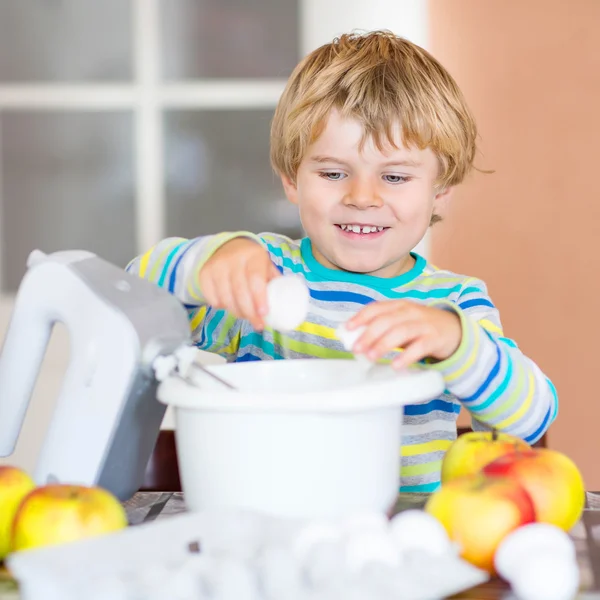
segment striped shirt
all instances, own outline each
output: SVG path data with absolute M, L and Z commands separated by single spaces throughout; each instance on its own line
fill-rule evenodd
M 524 355 L 513 341 L 504 336 L 498 312 L 489 297 L 483 281 L 437 268 L 415 253 L 415 267 L 400 276 L 384 278 L 329 269 L 315 260 L 309 238 L 296 241 L 271 232 L 258 235 L 245 232 L 231 232 L 191 239 L 167 238 L 131 262 L 126 269 L 167 289 L 185 305 L 189 313 L 192 338 L 199 348 L 222 355 L 230 362 L 310 357 L 327 358 L 352 358 L 334 334 L 337 326 L 370 302 L 392 299 L 402 299 L 457 311 L 463 326 L 462 342 L 454 355 L 444 361 L 425 365 L 442 373 L 446 386 L 444 394 L 430 402 L 405 406 L 401 449 L 401 488 L 403 492 L 429 492 L 439 488 L 441 459 L 457 434 L 456 419 L 463 405 L 470 413 L 474 430 L 484 430 L 493 427 L 533 443 L 541 437 L 556 417 L 558 404 L 555 388 L 534 362 Z M 207 305 L 202 296 L 198 278 L 199 270 L 218 248 L 231 239 L 240 236 L 248 237 L 263 245 L 281 274 L 296 274 L 303 277 L 310 290 L 310 309 L 306 321 L 293 331 L 284 333 L 267 328 L 262 332 L 255 331 L 249 322 Z

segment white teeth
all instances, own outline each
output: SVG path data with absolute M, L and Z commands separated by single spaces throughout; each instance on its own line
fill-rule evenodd
M 355 233 L 361 233 L 365 234 L 382 231 L 385 228 L 382 226 L 366 226 L 347 224 L 340 224 L 340 229 L 347 231 L 351 231 Z

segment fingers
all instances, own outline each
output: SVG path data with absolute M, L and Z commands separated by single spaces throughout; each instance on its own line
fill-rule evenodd
M 409 366 L 418 362 L 429 356 L 429 354 L 426 343 L 423 339 L 417 339 L 412 343 L 408 344 L 402 353 L 392 361 L 392 367 L 399 370 L 410 367 Z
M 370 347 L 365 353 L 369 359 L 376 360 L 382 357 L 387 353 L 404 349 L 417 339 L 422 336 L 422 328 L 420 323 L 416 322 L 410 322 L 406 323 L 400 323 L 390 327 L 385 330 L 382 335 L 374 340 Z
M 265 325 L 264 318 L 267 314 L 269 309 L 268 305 L 267 286 L 268 282 L 276 276 L 280 276 L 277 270 L 269 260 L 268 263 L 264 263 L 255 267 L 247 276 L 248 286 L 248 290 L 252 300 L 252 314 L 248 317 L 254 328 L 258 331 L 262 331 Z
M 267 283 L 271 281 L 271 280 L 282 276 L 282 274 L 274 264 L 269 260 L 268 265 L 267 271 L 266 275 Z
M 249 272 L 248 277 L 249 285 L 253 299 L 256 314 L 262 317 L 266 315 L 269 309 L 268 305 L 267 286 L 270 281 L 275 278 L 281 276 L 281 274 L 270 260 L 257 266 Z
M 200 283 L 203 295 L 207 303 L 216 308 L 225 310 L 239 318 L 248 320 L 256 331 L 264 330 L 264 316 L 268 313 L 267 296 L 267 283 L 280 275 L 266 251 L 253 241 L 245 244 L 235 244 L 231 242 L 215 253 L 200 271 Z
M 403 369 L 431 355 L 433 344 L 422 322 L 414 321 L 400 323 L 383 330 L 382 334 L 373 340 L 370 346 L 363 352 L 370 360 L 375 361 L 381 358 L 390 352 L 400 351 L 399 355 L 392 360 L 392 367 L 399 369 Z
M 268 313 L 267 290 L 267 280 L 265 274 L 258 272 L 248 275 L 248 288 L 252 299 L 253 313 L 262 318 Z
M 255 329 L 261 329 L 263 325 L 259 309 L 260 302 L 262 297 L 263 289 L 266 285 L 262 276 L 258 273 L 251 273 L 250 275 L 246 269 L 241 269 L 234 271 L 231 275 L 231 284 L 234 291 L 232 301 L 229 310 L 238 317 L 244 319 L 248 320 Z
M 206 298 L 209 305 L 218 309 L 222 309 L 237 315 L 238 309 L 234 297 L 232 281 L 229 277 L 213 277 L 212 280 L 214 286 L 212 294 L 213 298 L 211 302 L 207 296 Z
M 383 310 L 373 318 L 372 318 L 364 325 L 365 329 L 363 333 L 358 339 L 354 345 L 353 352 L 368 354 L 374 347 L 378 340 L 393 328 L 407 321 L 407 316 L 400 312 L 392 312 Z
M 398 341 L 389 348 L 391 349 L 399 345 L 404 339 L 396 328 L 411 321 L 416 321 L 414 311 L 410 309 L 408 303 L 401 301 L 385 301 L 371 303 L 362 309 L 348 322 L 353 324 L 349 329 L 355 329 L 359 326 L 365 327 L 365 331 L 359 338 L 353 348 L 354 352 L 367 354 L 374 349 L 376 344 L 385 334 L 389 334 L 394 330 L 392 335 L 399 336 Z
M 426 308 L 404 300 L 396 301 L 373 302 L 365 307 L 351 319 L 353 329 L 362 325 L 365 330 L 354 345 L 353 351 L 358 354 L 363 354 L 372 361 L 380 359 L 390 352 L 401 351 L 401 355 L 394 359 L 393 366 L 397 368 L 404 368 L 415 362 L 420 361 L 434 351 L 435 341 L 435 335 L 432 336 L 431 315 Z

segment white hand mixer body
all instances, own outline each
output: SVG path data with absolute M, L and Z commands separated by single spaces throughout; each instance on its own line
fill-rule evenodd
M 7 456 L 13 453 L 54 325 L 63 321 L 70 336 L 70 361 L 33 475 L 37 484 L 55 481 L 103 486 L 122 499 L 128 498 L 139 489 L 148 460 L 156 442 L 166 407 L 156 400 L 157 382 L 151 365 L 158 355 L 171 353 L 182 345 L 190 343 L 188 314 L 175 297 L 153 284 L 131 275 L 88 252 L 80 251 L 60 252 L 48 255 L 35 251 L 29 256 L 28 269 L 20 286 L 0 359 L 0 455 Z

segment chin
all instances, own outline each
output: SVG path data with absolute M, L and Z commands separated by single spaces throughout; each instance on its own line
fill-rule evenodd
M 341 261 L 337 265 L 339 269 L 349 272 L 360 274 L 370 275 L 379 272 L 386 267 L 383 265 L 378 265 L 370 264 L 359 261 L 349 261 Z

